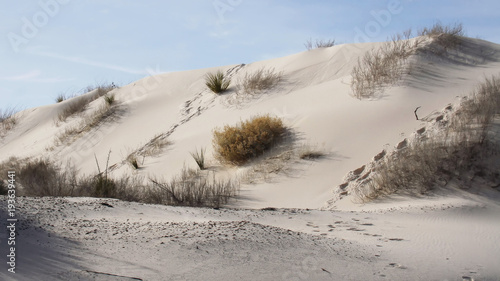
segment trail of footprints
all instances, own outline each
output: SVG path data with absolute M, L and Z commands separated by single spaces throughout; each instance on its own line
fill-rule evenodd
M 343 220 L 337 220 L 330 224 L 319 227 L 321 226 L 310 221 L 306 223 L 306 226 L 312 228 L 312 232 L 324 236 L 328 236 L 330 232 L 339 231 L 347 231 L 356 232 L 365 236 L 374 237 L 379 241 L 387 242 L 390 241 L 404 241 L 404 238 L 386 237 L 381 236 L 383 235 L 370 233 L 370 227 L 374 226 L 374 224 L 370 222 L 362 221 L 352 217 L 351 221 Z M 364 219 L 369 219 L 368 217 Z

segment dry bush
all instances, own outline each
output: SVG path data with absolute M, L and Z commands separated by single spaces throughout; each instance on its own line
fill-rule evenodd
M 237 195 L 240 186 L 238 182 L 231 180 L 219 180 L 215 179 L 215 175 L 210 178 L 209 173 L 205 173 L 199 170 L 189 169 L 184 168 L 179 176 L 172 179 L 170 182 L 166 183 L 156 179 L 150 179 L 155 186 L 149 190 L 146 201 L 150 203 L 181 206 L 204 207 L 220 207 L 228 202 L 229 199 Z
M 106 85 L 107 84 L 102 84 L 97 86 L 89 86 L 86 93 L 96 90 L 94 94 L 90 95 L 89 94 L 72 98 L 63 109 L 59 115 L 58 120 L 62 122 L 66 121 L 66 119 L 76 114 L 84 112 L 87 108 L 90 103 L 95 100 L 103 96 L 104 96 L 116 87 L 114 84 Z M 112 100 L 110 106 L 114 101 L 114 96 L 112 96 Z
M 107 102 L 105 102 L 94 111 L 87 115 L 82 118 L 84 118 L 79 124 L 74 126 L 66 127 L 63 132 L 56 134 L 55 141 L 56 145 L 66 144 L 70 144 L 74 140 L 76 136 L 98 126 L 115 118 L 118 112 L 118 106 L 114 101 L 112 105 Z
M 500 113 L 500 76 L 488 78 L 475 89 L 471 96 L 464 101 L 459 109 L 450 116 L 448 120 L 443 121 L 446 126 L 438 133 L 432 135 L 425 139 L 416 139 L 406 148 L 396 151 L 375 168 L 376 172 L 368 184 L 362 185 L 355 191 L 358 198 L 364 201 L 369 201 L 379 196 L 401 191 L 424 193 L 439 183 L 446 183 L 452 179 L 470 173 L 479 173 L 482 169 L 475 164 L 491 153 L 492 146 L 488 142 L 488 129 L 494 117 Z
M 357 65 L 352 69 L 351 74 L 352 77 L 351 88 L 355 97 L 359 99 L 373 97 L 379 88 L 382 86 L 394 83 L 406 72 L 405 67 L 407 59 L 417 51 L 422 42 L 419 38 L 412 40 L 408 40 L 411 36 L 411 30 L 407 32 L 393 36 L 391 41 L 384 43 L 380 48 L 369 51 L 362 58 L 358 59 Z
M 238 81 L 238 92 L 251 95 L 259 93 L 261 91 L 270 89 L 276 86 L 281 80 L 283 75 L 282 72 L 276 72 L 274 68 L 268 69 L 263 67 L 252 73 L 246 73 L 244 77 Z
M 281 140 L 286 130 L 281 119 L 267 116 L 257 116 L 248 121 L 242 122 L 236 126 L 230 126 L 226 125 L 223 130 L 216 129 L 214 132 L 213 144 L 216 156 L 220 161 L 236 165 L 240 165 L 255 157 L 260 155 L 273 146 L 277 142 Z
M 0 195 L 7 195 L 8 193 L 8 187 L 6 183 L 2 180 L 0 178 Z
M 16 117 L 16 113 L 19 111 L 15 108 L 11 107 L 8 107 L 4 109 L 0 109 L 0 137 L 1 137 L 7 132 L 13 129 L 18 122 L 18 117 Z
M 335 40 L 333 39 L 328 40 L 316 39 L 315 43 L 314 41 L 313 43 L 312 39 L 308 39 L 304 45 L 308 51 L 313 49 L 320 48 L 326 48 L 331 47 L 335 45 Z
M 453 48 L 459 45 L 461 41 L 461 37 L 465 36 L 465 32 L 461 23 L 457 23 L 453 25 L 444 25 L 438 22 L 433 25 L 432 27 L 428 28 L 424 28 L 418 31 L 418 36 L 426 36 L 432 38 L 440 45 L 445 48 Z
M 78 192 L 77 170 L 72 166 L 68 166 L 67 170 L 63 170 L 60 166 L 47 159 L 35 159 L 22 164 L 19 171 L 19 175 L 17 178 L 22 187 L 22 194 L 29 196 L 75 196 Z
M 303 144 L 297 148 L 298 157 L 303 160 L 313 160 L 322 158 L 326 156 L 326 154 L 323 150 L 319 149 L 315 146 L 314 146 L 307 144 Z
M 227 90 L 231 82 L 231 80 L 225 76 L 225 74 L 220 70 L 215 73 L 207 73 L 205 77 L 205 83 L 208 88 L 213 92 L 217 94 L 219 94 Z

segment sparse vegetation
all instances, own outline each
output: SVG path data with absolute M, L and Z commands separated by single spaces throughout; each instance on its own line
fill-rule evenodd
M 282 72 L 276 72 L 274 68 L 268 69 L 263 67 L 252 73 L 246 73 L 244 77 L 238 81 L 238 91 L 250 95 L 255 94 L 261 91 L 270 89 L 276 86 L 281 80 L 283 75 Z
M 105 95 L 104 98 L 105 101 L 108 106 L 112 106 L 115 102 L 115 95 L 113 94 L 108 94 L 110 95 Z
M 316 147 L 310 145 L 304 144 L 297 149 L 299 158 L 303 160 L 313 160 L 321 158 L 326 156 L 326 153 L 321 150 L 316 148 Z
M 20 166 L 18 181 L 23 187 L 22 194 L 29 196 L 71 196 L 78 193 L 78 187 L 76 175 L 76 170 L 70 165 L 67 172 L 62 170 L 61 167 L 55 164 L 49 160 L 40 158 L 41 159 L 30 160 Z
M 64 93 L 60 93 L 56 98 L 56 102 L 59 103 L 65 101 L 67 99 L 65 94 Z
M 8 107 L 4 109 L 0 109 L 0 137 L 2 137 L 5 133 L 14 128 L 18 121 L 18 116 L 17 118 L 15 114 L 18 112 L 16 108 L 10 107 Z
M 138 168 L 139 170 L 139 165 L 137 159 L 137 157 L 135 155 L 131 154 L 127 159 L 128 163 L 130 163 L 130 164 L 133 168 L 137 170 Z
M 358 63 L 351 72 L 352 79 L 351 86 L 354 96 L 359 99 L 373 97 L 377 91 L 379 87 L 396 82 L 405 72 L 405 65 L 408 57 L 415 53 L 423 41 L 418 38 L 410 40 L 411 35 L 411 31 L 406 32 L 393 36 L 392 40 L 383 44 L 380 48 L 367 52 L 362 59 L 358 59 Z
M 206 149 L 202 148 L 198 151 L 196 148 L 195 152 L 192 152 L 190 153 L 193 158 L 197 164 L 200 170 L 204 170 L 206 169 L 205 164 L 205 150 Z
M 304 45 L 308 51 L 309 50 L 310 50 L 318 48 L 326 48 L 331 47 L 335 45 L 335 40 L 333 39 L 327 40 L 323 40 L 317 39 L 314 43 L 312 39 L 308 39 Z
M 487 79 L 477 87 L 473 94 L 462 103 L 460 108 L 450 116 L 448 120 L 443 120 L 447 126 L 441 130 L 439 134 L 434 134 L 424 139 L 416 139 L 405 148 L 398 150 L 384 159 L 381 164 L 376 167 L 374 175 L 367 183 L 360 186 L 356 191 L 358 198 L 364 201 L 371 200 L 379 196 L 401 191 L 424 193 L 440 182 L 445 184 L 454 178 L 470 174 L 474 175 L 484 173 L 483 168 L 475 164 L 492 152 L 488 140 L 488 130 L 493 119 L 500 111 L 500 76 Z
M 83 118 L 81 122 L 77 125 L 65 128 L 63 132 L 56 135 L 56 145 L 65 144 L 71 143 L 74 139 L 74 137 L 84 132 L 88 131 L 105 122 L 113 119 L 118 111 L 118 107 L 114 101 L 110 106 L 109 102 L 105 102 L 95 110 Z
M 445 48 L 454 48 L 459 45 L 461 41 L 461 37 L 465 36 L 463 25 L 460 23 L 456 23 L 452 25 L 444 25 L 438 22 L 433 25 L 432 27 L 428 28 L 424 28 L 418 31 L 418 36 L 427 36 L 433 39 L 440 45 Z
M 393 36 L 391 41 L 384 43 L 380 48 L 367 52 L 363 58 L 358 59 L 358 63 L 351 72 L 352 79 L 351 86 L 354 96 L 360 99 L 373 97 L 380 87 L 392 84 L 399 80 L 407 70 L 412 68 L 407 66 L 407 59 L 413 54 L 423 47 L 424 37 L 429 37 L 441 48 L 435 49 L 434 45 L 424 47 L 430 48 L 432 52 L 439 54 L 446 52 L 450 49 L 459 46 L 464 33 L 462 24 L 458 24 L 445 26 L 440 23 L 437 23 L 429 28 L 424 28 L 417 32 L 420 37 L 411 39 L 412 35 L 411 29 L 399 34 Z
M 84 112 L 87 108 L 90 103 L 95 100 L 107 94 L 117 86 L 113 85 L 115 84 L 109 85 L 102 84 L 97 86 L 89 86 L 87 90 L 91 90 L 86 92 L 87 94 L 80 96 L 74 97 L 65 107 L 59 115 L 58 118 L 59 121 L 64 122 L 70 117 L 76 114 Z M 114 96 L 115 95 L 111 95 L 105 98 L 107 103 L 109 101 L 106 99 L 111 99 L 110 97 L 113 96 L 110 104 L 111 105 L 114 101 Z M 95 94 L 89 95 L 88 93 L 94 90 L 96 90 Z
M 210 177 L 208 173 L 198 170 L 184 168 L 179 176 L 172 179 L 170 182 L 166 183 L 156 179 L 150 179 L 156 188 L 150 190 L 149 198 L 158 204 L 199 207 L 219 207 L 227 203 L 230 198 L 236 196 L 239 190 L 239 183 L 232 180 L 217 180 L 214 176 Z
M 110 177 L 108 171 L 110 152 L 106 161 L 106 168 L 102 171 L 96 155 L 96 163 L 98 171 L 96 175 L 79 177 L 75 166 L 68 164 L 64 169 L 58 164 L 45 158 L 35 159 L 23 159 L 11 158 L 7 161 L 0 164 L 0 171 L 6 171 L 12 169 L 19 171 L 18 178 L 18 196 L 63 196 L 116 198 L 122 200 L 156 204 L 202 207 L 219 207 L 227 203 L 229 199 L 237 195 L 240 185 L 238 181 L 230 179 L 216 179 L 215 174 L 211 174 L 201 170 L 183 169 L 180 176 L 173 178 L 170 182 L 166 183 L 156 179 L 150 180 L 151 185 L 145 185 L 143 177 L 133 177 L 125 176 L 118 180 Z M 0 195 L 4 193 L 6 172 L 0 175 Z
M 213 143 L 216 156 L 220 161 L 233 164 L 240 165 L 255 157 L 260 155 L 273 146 L 277 142 L 282 139 L 285 132 L 285 128 L 281 119 L 267 116 L 257 116 L 248 121 L 242 122 L 236 126 L 226 126 L 221 130 L 218 129 L 214 131 Z
M 8 187 L 3 180 L 0 179 L 0 195 L 7 195 L 8 193 Z
M 231 82 L 232 81 L 228 78 L 224 76 L 226 75 L 221 71 L 220 70 L 215 73 L 210 73 L 206 74 L 205 79 L 205 83 L 208 88 L 213 92 L 217 94 L 219 94 L 227 90 Z

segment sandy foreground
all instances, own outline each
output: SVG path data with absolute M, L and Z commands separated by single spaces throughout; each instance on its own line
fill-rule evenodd
M 389 151 L 404 139 L 410 139 L 420 128 L 432 128 L 446 107 L 456 110 L 459 103 L 483 79 L 500 73 L 500 45 L 466 37 L 461 48 L 445 57 L 425 53 L 413 56 L 411 73 L 370 99 L 359 100 L 352 96 L 350 72 L 362 55 L 383 43 L 347 44 L 254 63 L 155 75 L 114 90 L 118 112 L 114 119 L 66 140 L 66 144 L 57 143 L 54 137 L 78 125 L 102 104 L 102 98 L 92 102 L 82 115 L 74 116 L 63 122 L 56 121 L 61 111 L 75 99 L 23 111 L 16 127 L 0 138 L 0 162 L 8 161 L 10 157 L 46 157 L 65 163 L 72 162 L 82 174 L 96 174 L 96 157 L 103 165 L 110 150 L 109 177 L 134 176 L 172 178 L 184 167 L 196 167 L 189 153 L 200 147 L 206 147 L 209 169 L 218 175 L 239 178 L 242 182 L 240 194 L 224 208 L 218 209 L 161 206 L 93 198 L 16 198 L 16 229 L 9 228 L 7 199 L 4 195 L 0 201 L 0 253 L 3 261 L 0 280 L 336 280 L 500 280 L 500 193 L 495 183 L 450 184 L 423 196 L 392 196 L 361 205 L 351 193 L 340 199 L 335 195 L 346 174 L 366 164 L 384 149 Z M 240 167 L 221 166 L 212 156 L 212 134 L 214 129 L 262 114 L 280 117 L 293 133 L 293 140 L 284 149 L 307 145 L 321 150 L 326 157 L 311 161 L 292 158 L 282 163 L 278 172 L 255 172 L 265 160 Z M 242 95 L 234 88 L 218 97 L 205 88 L 204 77 L 207 72 L 222 69 L 235 81 L 263 67 L 282 72 L 283 78 L 277 88 L 251 97 Z M 158 135 L 168 138 L 169 146 L 153 155 L 141 159 L 141 169 L 134 170 L 125 160 L 130 153 L 146 148 L 145 144 Z M 16 233 L 16 274 L 8 273 L 9 236 Z M 415 120 L 414 111 L 418 106 L 421 119 Z
M 111 199 L 75 198 L 20 198 L 18 203 L 23 215 L 18 225 L 16 275 L 6 273 L 6 267 L 0 274 L 1 280 L 412 280 L 497 280 L 500 275 L 498 260 L 500 253 L 498 214 L 500 210 L 500 204 L 481 195 L 457 191 L 446 196 L 437 195 L 433 198 L 415 199 L 416 205 L 404 198 L 394 199 L 392 204 L 368 204 L 355 211 L 328 211 L 297 209 L 250 210 L 181 208 L 124 202 Z M 8 251 L 2 242 L 2 253 Z M 2 216 L 2 225 L 6 219 Z

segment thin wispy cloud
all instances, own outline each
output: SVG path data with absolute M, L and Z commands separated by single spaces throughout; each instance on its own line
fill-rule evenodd
M 46 57 L 53 58 L 74 63 L 102 68 L 118 71 L 131 74 L 145 74 L 148 72 L 145 70 L 139 70 L 125 67 L 117 65 L 105 63 L 94 61 L 84 58 L 73 56 L 66 56 L 52 53 L 48 52 L 36 51 L 29 52 L 34 55 Z
M 39 76 L 42 73 L 38 70 L 34 70 L 29 72 L 12 76 L 6 76 L 0 77 L 1 80 L 12 81 L 23 81 L 30 80 Z
M 12 76 L 6 76 L 0 77 L 0 80 L 6 81 L 17 82 L 25 82 L 46 83 L 55 83 L 74 80 L 72 79 L 68 79 L 56 77 L 41 77 L 43 73 L 39 70 L 33 70 L 25 73 Z

